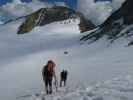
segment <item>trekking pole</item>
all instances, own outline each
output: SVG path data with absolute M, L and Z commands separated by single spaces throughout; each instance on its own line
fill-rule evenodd
M 58 90 L 58 81 L 56 80 L 54 84 L 55 85 L 56 93 Z

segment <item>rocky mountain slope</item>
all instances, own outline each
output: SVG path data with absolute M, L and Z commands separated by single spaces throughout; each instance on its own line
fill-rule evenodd
M 98 27 L 96 30 L 84 36 L 81 40 L 86 40 L 84 41 L 91 39 L 89 40 L 93 40 L 90 42 L 93 42 L 99 39 L 104 36 L 108 36 L 106 37 L 112 41 L 116 40 L 118 38 L 125 36 L 125 37 L 132 36 L 132 32 L 131 32 L 133 28 L 132 23 L 133 25 L 133 1 L 131 0 L 126 0 L 120 8 L 116 11 L 108 18 L 107 19 L 104 23 L 99 26 Z M 131 44 L 133 43 L 128 43 Z
M 25 22 L 22 23 L 19 28 L 17 34 L 23 34 L 29 32 L 34 28 L 37 26 L 43 26 L 49 24 L 53 22 L 66 20 L 68 19 L 72 19 L 74 20 L 78 18 L 80 19 L 80 21 L 79 25 L 78 25 L 81 32 L 89 31 L 90 30 L 95 28 L 95 25 L 90 21 L 85 18 L 82 14 L 71 9 L 66 7 L 60 6 L 54 6 L 56 7 L 48 8 L 42 8 L 39 10 L 27 16 Z

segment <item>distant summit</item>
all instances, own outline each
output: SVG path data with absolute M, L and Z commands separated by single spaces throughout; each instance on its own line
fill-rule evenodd
M 54 22 L 66 20 L 73 19 L 73 20 L 77 19 L 81 20 L 80 21 L 79 25 L 78 25 L 81 32 L 83 32 L 91 30 L 95 28 L 95 26 L 92 22 L 88 20 L 79 12 L 77 12 L 67 7 L 59 6 L 54 6 L 56 7 L 48 8 L 42 8 L 39 10 L 25 17 L 26 19 L 21 25 L 18 30 L 17 34 L 23 34 L 29 32 L 34 28 L 37 26 L 43 26 L 51 23 Z

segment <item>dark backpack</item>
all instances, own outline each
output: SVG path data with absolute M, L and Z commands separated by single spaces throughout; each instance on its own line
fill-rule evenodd
M 43 78 L 46 79 L 52 79 L 53 75 L 53 71 L 54 73 L 53 68 L 53 67 L 48 70 L 48 66 L 44 66 L 43 73 Z

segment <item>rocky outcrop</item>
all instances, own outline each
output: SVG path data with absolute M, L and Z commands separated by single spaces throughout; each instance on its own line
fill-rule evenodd
M 95 25 L 90 21 L 84 18 L 84 17 L 80 12 L 78 16 L 80 17 L 80 22 L 79 26 L 81 33 L 84 32 L 91 30 L 95 28 Z

